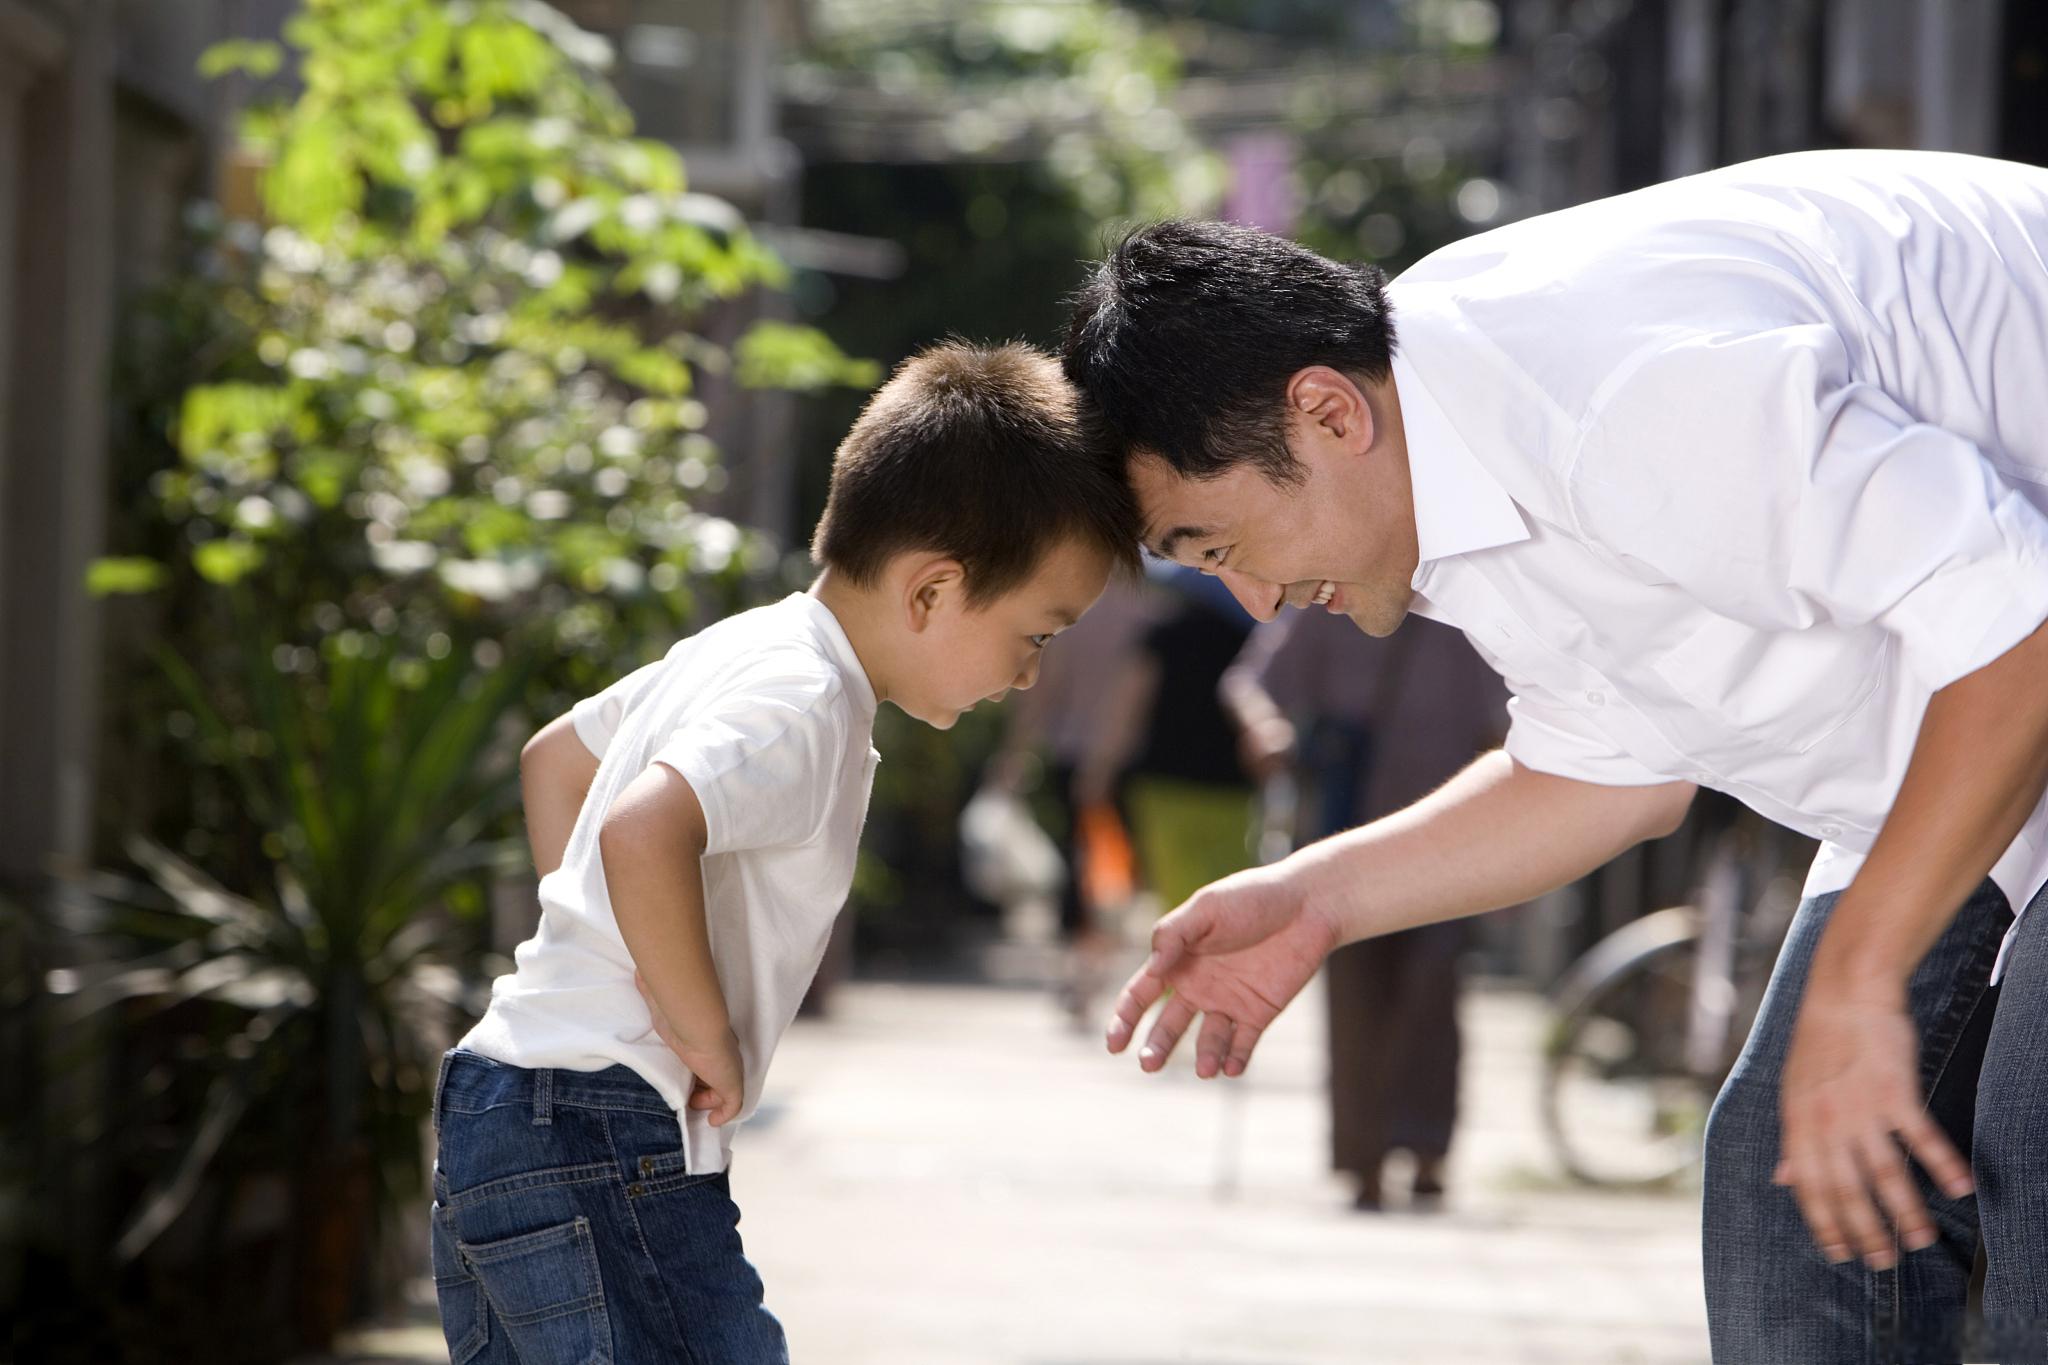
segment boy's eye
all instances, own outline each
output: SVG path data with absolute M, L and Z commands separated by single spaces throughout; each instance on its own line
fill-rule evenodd
M 1034 648 L 1041 649 L 1045 648 L 1056 635 L 1050 633 L 1036 634 L 1027 637 Z

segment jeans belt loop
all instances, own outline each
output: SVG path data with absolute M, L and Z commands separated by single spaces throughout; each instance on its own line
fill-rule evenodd
M 553 1100 L 552 1096 L 554 1073 L 552 1068 L 540 1068 L 535 1071 L 533 1102 L 533 1124 L 538 1125 L 552 1124 Z

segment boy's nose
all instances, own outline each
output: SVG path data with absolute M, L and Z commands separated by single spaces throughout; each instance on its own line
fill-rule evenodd
M 1011 685 L 1014 690 L 1028 690 L 1036 683 L 1043 654 L 1034 652 Z
M 1216 575 L 1254 619 L 1262 622 L 1271 620 L 1277 615 L 1284 596 L 1284 587 L 1261 580 L 1227 568 L 1216 569 Z

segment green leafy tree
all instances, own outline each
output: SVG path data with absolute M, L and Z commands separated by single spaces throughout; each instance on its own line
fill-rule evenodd
M 155 375 L 171 381 L 156 402 L 178 458 L 151 478 L 149 511 L 175 533 L 169 566 L 131 557 L 98 566 L 102 590 L 155 586 L 188 570 L 202 585 L 256 584 L 301 633 L 357 624 L 423 641 L 453 618 L 545 622 L 563 650 L 609 657 L 634 633 L 674 634 L 693 618 L 693 585 L 728 582 L 769 548 L 696 504 L 723 484 L 701 381 L 808 388 L 871 384 L 876 375 L 812 329 L 761 323 L 728 348 L 710 338 L 750 290 L 784 285 L 787 273 L 727 203 L 689 191 L 675 150 L 632 135 L 631 119 L 572 32 L 551 37 L 527 21 L 540 7 L 430 0 L 310 0 L 285 29 L 302 86 L 291 100 L 246 115 L 244 147 L 261 165 L 262 225 L 224 225 L 154 312 Z M 215 48 L 208 68 L 273 71 L 283 54 L 265 43 Z

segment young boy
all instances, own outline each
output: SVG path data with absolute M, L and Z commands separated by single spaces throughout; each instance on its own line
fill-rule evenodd
M 870 402 L 835 455 L 829 499 L 811 550 L 822 571 L 808 592 L 716 623 L 542 729 L 522 752 L 522 782 L 540 882 L 541 925 L 494 987 L 487 1015 L 443 1059 L 433 1110 L 438 1143 L 432 1240 L 437 1295 L 453 1362 L 689 1361 L 725 1365 L 787 1360 L 783 1334 L 743 1253 L 726 1176 L 733 1131 L 754 1111 L 770 1058 L 815 970 L 851 880 L 876 757 L 869 736 L 881 700 L 943 730 L 973 705 L 1034 683 L 1040 650 L 1096 600 L 1114 566 L 1132 566 L 1140 527 L 1116 462 L 1102 455 L 1055 360 L 1027 347 L 945 343 L 908 360 Z

